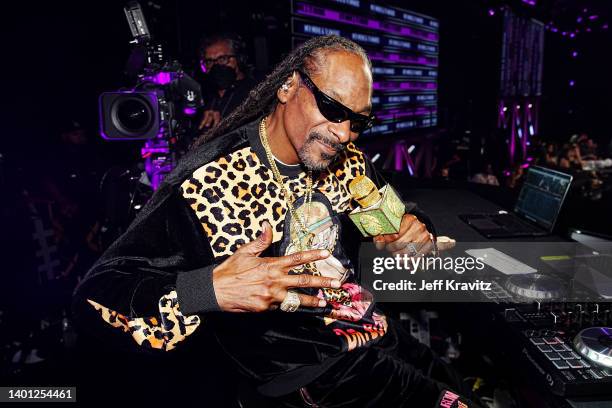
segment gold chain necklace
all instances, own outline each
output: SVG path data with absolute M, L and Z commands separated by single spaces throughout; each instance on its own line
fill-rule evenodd
M 266 126 L 266 118 L 264 117 L 260 123 L 259 132 L 260 138 L 273 174 L 276 180 L 279 185 L 284 196 L 293 221 L 301 234 L 296 243 L 301 251 L 307 249 L 314 235 L 307 230 L 308 220 L 310 215 L 312 195 L 313 186 L 312 171 L 308 170 L 306 182 L 307 186 L 305 195 L 306 211 L 304 214 L 304 221 L 301 220 L 293 204 L 296 200 L 292 193 L 285 186 L 273 155 L 269 144 Z M 306 246 L 304 246 L 301 238 L 306 238 Z

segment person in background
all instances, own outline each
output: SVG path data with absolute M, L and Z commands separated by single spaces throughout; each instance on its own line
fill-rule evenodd
M 545 155 L 545 165 L 551 167 L 555 167 L 558 165 L 557 148 L 555 144 L 551 142 L 546 144 Z
M 579 147 L 575 143 L 570 145 L 566 145 L 561 149 L 558 161 L 558 166 L 563 169 L 574 170 L 582 170 L 582 160 Z
M 459 151 L 455 150 L 452 155 L 441 167 L 441 169 L 444 169 L 445 176 L 444 177 L 451 180 L 459 180 L 464 181 L 468 179 L 468 174 L 465 160 L 462 157 Z
M 597 143 L 595 143 L 593 139 L 587 137 L 586 139 L 580 141 L 578 145 L 579 145 L 580 153 L 582 160 L 596 160 L 600 159 L 598 152 L 598 147 Z
M 475 183 L 492 185 L 499 186 L 499 182 L 496 176 L 494 175 L 492 165 L 491 163 L 486 163 L 483 167 L 481 172 L 477 173 L 472 177 L 471 181 Z
M 205 102 L 203 114 L 199 126 L 199 130 L 206 130 L 215 126 L 246 99 L 250 91 L 256 84 L 255 79 L 250 75 L 244 42 L 238 35 L 231 33 L 213 34 L 203 39 L 200 48 L 200 63 L 207 76 L 207 85 L 204 96 Z
M 92 229 L 99 219 L 98 194 L 98 185 L 106 162 L 104 157 L 98 151 L 85 127 L 78 121 L 71 119 L 62 124 L 59 134 L 59 142 L 56 147 L 50 149 L 50 162 L 40 163 L 43 170 L 39 177 L 41 198 L 52 204 L 52 220 L 56 245 L 61 259 L 61 276 L 75 283 L 91 266 L 101 250 L 96 243 L 96 239 Z
M 518 187 L 522 186 L 523 180 L 524 170 L 522 164 L 515 164 L 512 168 L 509 176 L 506 180 L 506 186 L 511 189 L 515 189 Z

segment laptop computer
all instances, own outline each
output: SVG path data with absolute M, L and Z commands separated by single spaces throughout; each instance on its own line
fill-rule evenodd
M 465 222 L 487 238 L 503 238 L 529 236 L 543 236 L 552 232 L 564 201 L 571 185 L 572 176 L 558 171 L 537 166 L 533 166 L 528 169 L 525 180 L 512 213 L 501 211 L 497 213 L 471 214 L 463 214 L 458 216 Z

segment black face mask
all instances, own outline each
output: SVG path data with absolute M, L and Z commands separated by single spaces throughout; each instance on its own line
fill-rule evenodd
M 224 65 L 219 65 L 217 64 L 212 67 L 208 74 L 211 81 L 217 88 L 222 90 L 230 88 L 232 84 L 236 81 L 236 73 L 234 69 L 228 66 Z

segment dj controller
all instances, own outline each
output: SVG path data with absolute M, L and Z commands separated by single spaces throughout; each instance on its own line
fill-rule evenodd
M 497 321 L 502 334 L 504 347 L 508 349 L 514 361 L 520 368 L 528 367 L 529 375 L 555 395 L 564 397 L 597 396 L 610 396 L 610 406 L 612 406 L 612 303 L 603 299 L 585 302 L 562 302 L 567 286 L 556 277 L 536 273 L 527 275 L 515 275 L 495 283 L 493 291 L 484 295 L 489 299 L 495 297 Z
M 515 331 L 513 338 L 520 349 L 520 358 L 554 394 L 562 396 L 581 396 L 612 395 L 612 329 L 606 326 L 597 326 L 585 327 L 574 321 L 572 315 L 579 314 L 585 318 L 599 313 L 595 310 L 585 311 L 578 308 L 563 313 L 564 305 L 550 305 L 551 311 L 538 311 L 523 307 L 512 308 L 505 312 L 504 319 Z M 553 314 L 565 314 L 565 319 L 559 324 L 554 324 Z

